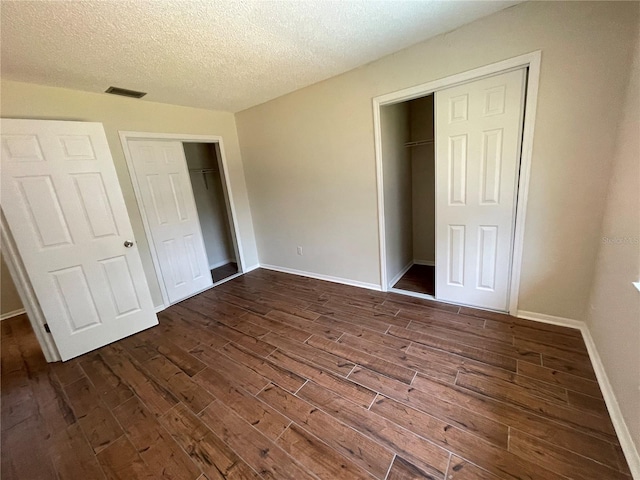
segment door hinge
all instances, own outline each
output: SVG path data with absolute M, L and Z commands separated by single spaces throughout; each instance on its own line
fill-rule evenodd
M 44 326 L 44 328 L 47 333 L 51 333 L 51 331 L 47 323 L 45 323 Z

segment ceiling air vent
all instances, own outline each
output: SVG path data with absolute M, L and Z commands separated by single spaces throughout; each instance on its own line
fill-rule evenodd
M 146 92 L 142 92 L 125 89 L 117 87 L 110 86 L 105 92 L 106 93 L 123 96 L 133 98 L 141 98 L 146 95 Z

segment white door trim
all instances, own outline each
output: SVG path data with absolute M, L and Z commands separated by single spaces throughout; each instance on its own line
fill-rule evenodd
M 152 241 L 151 230 L 146 213 L 143 207 L 142 195 L 139 187 L 128 142 L 132 140 L 170 140 L 191 143 L 217 143 L 220 149 L 223 183 L 223 189 L 228 200 L 230 212 L 230 221 L 233 235 L 237 248 L 239 272 L 244 273 L 244 256 L 235 207 L 225 152 L 222 137 L 214 135 L 202 135 L 159 133 L 125 131 L 118 131 L 134 191 L 139 212 L 140 212 L 156 275 L 163 299 L 164 305 L 159 305 L 155 308 L 166 308 L 171 304 L 163 281 L 157 252 Z
M 522 147 L 518 188 L 511 274 L 509 293 L 509 312 L 514 315 L 517 311 L 523 251 L 525 219 L 528 198 L 530 174 L 541 60 L 541 51 L 536 51 L 516 57 L 398 91 L 374 97 L 372 101 L 373 107 L 375 160 L 376 164 L 378 222 L 380 269 L 380 283 L 382 292 L 389 290 L 386 266 L 384 195 L 380 109 L 383 106 L 402 102 L 425 96 L 440 90 L 495 74 L 526 67 L 528 68 Z

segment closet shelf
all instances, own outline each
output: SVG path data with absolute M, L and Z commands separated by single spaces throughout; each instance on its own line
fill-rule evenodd
M 408 142 L 403 145 L 406 147 L 413 147 L 422 145 L 433 144 L 434 142 L 434 140 L 432 139 L 430 140 L 426 140 L 414 141 Z

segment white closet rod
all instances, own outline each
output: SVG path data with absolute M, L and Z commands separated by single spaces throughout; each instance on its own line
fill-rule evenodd
M 423 140 L 419 141 L 416 141 L 408 142 L 403 145 L 406 147 L 412 147 L 417 146 L 430 144 L 434 143 L 434 140 Z
M 214 168 L 194 169 L 189 168 L 189 172 L 192 173 L 201 173 L 204 183 L 205 187 L 208 191 L 209 185 L 206 176 L 206 174 L 212 173 L 213 174 L 217 174 L 218 170 Z

